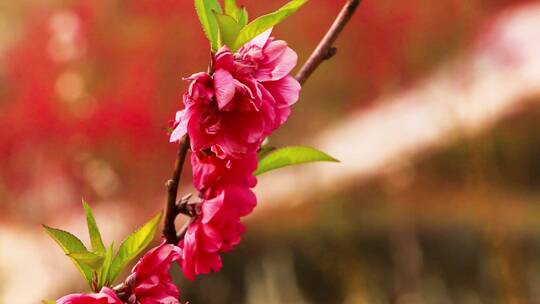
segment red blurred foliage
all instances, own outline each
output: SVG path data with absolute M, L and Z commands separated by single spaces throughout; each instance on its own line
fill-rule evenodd
M 180 103 L 180 94 L 185 87 L 180 77 L 205 69 L 208 59 L 208 47 L 195 15 L 192 1 L 164 0 L 113 0 L 107 1 L 82 0 L 69 2 L 59 9 L 41 7 L 28 12 L 24 33 L 2 56 L 5 88 L 0 95 L 0 199 L 17 204 L 41 204 L 25 193 L 31 188 L 48 186 L 48 180 L 61 175 L 79 193 L 87 198 L 114 197 L 135 198 L 140 201 L 161 193 L 174 158 L 175 148 L 167 142 L 166 129 Z M 497 9 L 526 1 L 520 0 L 454 0 L 372 1 L 366 0 L 339 42 L 340 52 L 332 72 L 339 75 L 318 75 L 326 80 L 344 79 L 344 88 L 348 88 L 349 106 L 354 107 L 389 89 L 406 84 L 423 73 L 454 50 L 466 45 L 479 25 Z M 322 0 L 310 2 L 300 13 L 277 30 L 302 55 L 307 56 L 345 1 Z M 120 177 L 122 189 L 104 193 L 87 186 L 89 178 L 85 168 L 89 159 L 104 159 Z M 278 7 L 283 1 L 253 1 L 244 1 L 253 16 Z M 78 200 L 68 195 L 58 204 L 77 204 Z

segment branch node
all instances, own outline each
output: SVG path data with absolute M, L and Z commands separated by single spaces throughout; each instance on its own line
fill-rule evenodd
M 191 198 L 193 195 L 193 193 L 188 193 L 188 194 L 184 196 L 181 198 L 181 202 L 188 202 Z
M 328 60 L 336 54 L 337 49 L 331 46 L 336 42 L 338 37 L 341 33 L 354 14 L 361 1 L 362 0 L 349 0 L 342 9 L 333 23 L 318 45 L 296 76 L 296 78 L 302 86 L 305 82 L 323 61 Z
M 360 4 L 361 0 L 350 0 L 349 5 L 351 7 L 355 8 Z
M 337 54 L 337 50 L 338 51 L 336 47 L 333 47 L 329 48 L 324 56 L 324 60 L 328 60 L 330 59 Z
M 196 203 L 189 202 L 189 201 L 192 196 L 192 194 L 190 193 L 181 198 L 176 204 L 176 211 L 177 215 L 182 214 L 186 215 L 190 217 L 194 217 L 198 215 L 199 214 L 200 204 Z

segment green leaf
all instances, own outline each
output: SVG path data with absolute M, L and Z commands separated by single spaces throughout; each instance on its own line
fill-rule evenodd
M 242 28 L 246 26 L 249 20 L 247 9 L 244 7 L 242 7 L 242 8 L 237 19 L 239 23 Z
M 71 252 L 67 254 L 70 257 L 74 259 L 78 262 L 87 265 L 93 269 L 94 270 L 99 270 L 101 267 L 104 261 L 104 256 L 100 255 L 87 251 L 82 251 L 80 252 Z
M 226 14 L 231 16 L 235 18 L 238 22 L 238 18 L 237 18 L 240 11 L 241 10 L 236 3 L 236 0 L 224 0 L 224 10 Z
M 62 230 L 53 228 L 43 225 L 43 226 L 46 231 L 58 244 L 67 255 L 74 252 L 82 252 L 87 250 L 82 241 L 70 233 Z M 92 281 L 93 272 L 90 266 L 76 260 L 72 257 L 70 257 L 73 262 L 90 285 Z
M 240 25 L 232 16 L 226 15 L 221 14 L 214 11 L 215 16 L 218 23 L 219 29 L 219 42 L 220 48 L 222 45 L 226 45 L 231 48 L 239 33 L 241 29 Z
M 237 5 L 235 0 L 225 0 L 224 3 L 224 8 L 225 14 L 230 16 L 234 18 L 238 23 L 240 26 L 240 28 L 244 27 L 247 23 L 248 19 L 248 15 L 247 11 L 244 7 L 240 7 Z
M 212 51 L 215 52 L 219 49 L 219 43 L 218 39 L 219 32 L 217 20 L 212 12 L 215 11 L 222 14 L 221 6 L 217 0 L 195 0 L 195 8 L 204 31 L 211 44 Z
M 265 157 L 259 161 L 259 165 L 255 175 L 260 175 L 266 172 L 287 166 L 313 162 L 339 162 L 338 160 L 324 153 L 313 148 L 300 146 L 293 146 L 282 148 L 270 153 Z
M 112 264 L 114 251 L 114 242 L 113 242 L 106 252 L 105 255 L 102 267 L 98 271 L 98 289 L 100 289 L 104 286 L 108 286 L 113 283 L 113 282 L 109 280 L 109 272 Z
M 42 304 L 56 304 L 56 301 L 52 300 L 42 300 Z
M 309 0 L 293 0 L 274 12 L 257 18 L 245 26 L 240 32 L 232 48 L 233 53 L 235 51 L 251 40 L 267 30 L 278 24 L 286 18 L 294 13 Z
M 163 213 L 161 211 L 143 226 L 132 234 L 122 242 L 116 255 L 113 260 L 109 275 L 109 282 L 113 282 L 126 265 L 146 248 L 153 238 Z
M 82 202 L 86 217 L 87 225 L 93 251 L 100 254 L 104 254 L 106 250 L 104 243 L 103 243 L 101 235 L 92 211 L 90 207 L 87 202 L 83 200 Z

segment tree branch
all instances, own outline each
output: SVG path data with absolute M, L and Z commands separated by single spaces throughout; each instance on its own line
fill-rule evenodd
M 306 81 L 322 62 L 331 58 L 336 54 L 337 50 L 333 45 L 355 12 L 361 1 L 362 0 L 349 0 L 345 5 L 337 17 L 334 22 L 309 58 L 299 71 L 296 78 L 302 86 Z
M 168 243 L 177 245 L 178 241 L 175 223 L 175 219 L 181 211 L 176 204 L 178 188 L 183 167 L 188 150 L 190 145 L 189 138 L 186 134 L 179 143 L 179 149 L 174 171 L 171 179 L 167 181 L 166 185 L 168 193 L 167 205 L 166 209 L 163 233 L 163 235 Z

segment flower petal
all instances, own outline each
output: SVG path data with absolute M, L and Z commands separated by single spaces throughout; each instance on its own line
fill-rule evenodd
M 260 34 L 244 45 L 243 48 L 248 48 L 252 46 L 256 46 L 260 48 L 263 48 L 269 39 L 272 32 L 273 28 L 271 28 Z
M 176 113 L 176 117 L 175 122 L 176 120 L 177 125 L 171 134 L 169 139 L 170 143 L 179 141 L 187 132 L 188 121 L 189 121 L 186 114 L 187 109 L 186 109 L 179 111 Z
M 283 53 L 276 59 L 272 62 L 267 63 L 265 68 L 258 71 L 256 75 L 257 80 L 262 82 L 267 81 L 272 81 L 279 80 L 287 76 L 292 70 L 296 66 L 298 57 L 295 51 L 287 47 Z
M 203 201 L 202 206 L 202 223 L 205 224 L 209 223 L 212 219 L 222 207 L 223 205 L 224 198 L 224 194 L 223 192 L 219 194 L 219 195 L 212 199 Z
M 214 87 L 216 99 L 219 109 L 222 109 L 227 106 L 230 101 L 231 101 L 235 94 L 235 82 L 233 76 L 228 71 L 223 69 L 218 69 L 214 74 Z

